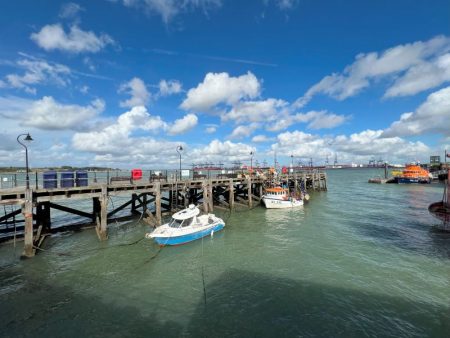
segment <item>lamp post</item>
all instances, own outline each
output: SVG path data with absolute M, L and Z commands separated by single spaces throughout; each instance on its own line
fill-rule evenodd
M 180 179 L 180 181 L 182 177 L 181 172 L 181 151 L 183 151 L 183 147 L 180 145 L 178 146 L 177 146 L 176 150 L 179 155 L 179 165 Z
M 253 168 L 252 162 L 253 164 L 252 160 L 253 162 L 253 153 L 254 155 L 253 151 L 250 152 L 251 158 L 250 173 L 251 176 L 253 170 L 252 166 Z
M 28 157 L 28 153 L 27 146 L 19 140 L 21 136 L 25 136 L 26 137 L 21 140 L 24 141 L 29 142 L 33 141 L 29 133 L 25 133 L 27 134 L 21 134 L 17 136 L 17 142 L 25 148 L 26 156 L 26 188 L 28 189 L 30 188 L 29 181 L 29 172 Z

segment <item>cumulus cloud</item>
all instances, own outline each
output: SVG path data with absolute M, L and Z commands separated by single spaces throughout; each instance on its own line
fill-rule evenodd
M 286 114 L 280 116 L 272 123 L 268 124 L 266 129 L 270 131 L 279 131 L 287 128 L 292 125 L 296 123 L 308 123 L 307 126 L 308 129 L 329 129 L 334 128 L 342 124 L 346 121 L 350 119 L 350 116 L 344 115 L 339 115 L 322 110 L 323 111 L 310 111 L 306 113 Z
M 123 5 L 130 7 L 143 8 L 150 13 L 154 13 L 162 17 L 163 22 L 167 24 L 175 17 L 181 13 L 191 10 L 200 9 L 205 13 L 206 13 L 210 10 L 221 6 L 222 2 L 221 0 L 185 0 L 181 1 L 173 0 L 123 0 Z
M 236 127 L 228 137 L 230 139 L 240 139 L 248 137 L 257 129 L 259 128 L 259 124 L 255 123 L 253 123 L 249 125 L 243 125 Z
M 257 150 L 255 148 L 243 143 L 236 143 L 229 141 L 225 141 L 223 142 L 216 139 L 205 146 L 194 149 L 189 153 L 193 161 L 210 161 L 214 162 L 221 161 L 227 161 L 228 164 L 230 164 L 234 161 L 239 161 L 248 160 L 250 152 L 254 152 Z
M 60 10 L 59 17 L 63 19 L 70 19 L 75 18 L 78 14 L 79 12 L 84 11 L 84 8 L 83 8 L 78 4 L 70 2 L 62 5 Z
M 198 119 L 196 115 L 192 114 L 188 114 L 183 117 L 183 118 L 175 120 L 173 124 L 169 127 L 168 132 L 171 135 L 181 134 L 184 133 L 193 128 L 197 125 L 198 121 Z
M 91 104 L 86 106 L 64 104 L 57 102 L 52 96 L 45 96 L 39 100 L 29 100 L 12 97 L 0 97 L 0 116 L 10 119 L 19 120 L 21 125 L 46 130 L 63 130 L 67 129 L 78 130 L 87 127 L 87 124 L 99 115 L 104 109 L 105 105 L 104 101 L 97 99 L 91 102 Z
M 257 78 L 250 71 L 247 74 L 236 77 L 230 77 L 228 73 L 208 73 L 202 82 L 197 87 L 189 89 L 186 99 L 181 103 L 181 108 L 188 110 L 201 111 L 207 111 L 220 103 L 232 105 L 244 98 L 256 98 L 260 93 L 261 85 Z
M 289 132 L 285 132 L 278 135 L 276 144 L 272 145 L 272 149 L 277 151 L 277 154 L 288 156 L 293 155 L 300 158 L 311 158 L 323 162 L 325 158 L 331 154 L 335 153 L 339 154 L 340 161 L 353 162 L 351 161 L 367 162 L 375 156 L 380 157 L 389 156 L 391 160 L 402 161 L 405 159 L 410 160 L 412 155 L 419 156 L 424 158 L 429 155 L 430 150 L 428 146 L 421 142 L 411 142 L 399 137 L 392 137 L 388 138 L 382 137 L 383 130 L 366 130 L 359 133 L 354 133 L 349 136 L 345 135 L 339 135 L 335 137 L 324 137 L 299 131 Z
M 126 93 L 132 96 L 130 99 L 120 102 L 120 107 L 128 107 L 130 108 L 136 106 L 145 106 L 149 100 L 151 95 L 142 79 L 135 77 L 128 82 L 121 85 L 119 89 L 119 93 Z
M 48 51 L 55 50 L 59 50 L 74 53 L 78 53 L 89 52 L 94 53 L 98 52 L 109 44 L 115 44 L 114 40 L 107 34 L 100 34 L 98 37 L 93 31 L 85 31 L 81 29 L 76 25 L 71 26 L 69 33 L 66 33 L 61 24 L 45 25 L 39 32 L 31 34 L 30 38 L 40 47 Z
M 416 111 L 402 114 L 399 120 L 392 123 L 390 127 L 383 132 L 383 137 L 404 136 L 409 136 L 429 134 L 441 134 L 445 136 L 450 136 L 450 87 L 446 87 L 429 95 L 424 103 L 419 106 Z
M 216 126 L 208 126 L 205 130 L 206 133 L 211 134 L 216 132 L 217 128 Z
M 150 131 L 157 131 L 161 129 L 165 129 L 168 125 L 158 116 L 151 116 L 144 106 L 138 106 L 120 115 L 115 123 L 107 126 L 102 129 L 88 132 L 81 132 L 73 134 L 72 143 L 74 148 L 81 151 L 92 152 L 98 154 L 122 154 L 130 152 L 137 152 L 132 148 L 137 148 L 142 152 L 146 151 L 141 143 L 136 147 L 137 141 L 132 137 L 132 133 L 139 130 Z M 144 138 L 146 142 L 152 142 L 154 141 Z
M 450 79 L 447 72 L 433 80 L 425 73 L 431 69 L 435 73 L 444 68 L 448 65 L 447 53 L 450 49 L 450 38 L 443 36 L 438 36 L 427 41 L 418 41 L 413 43 L 395 46 L 380 53 L 375 52 L 357 55 L 355 61 L 340 73 L 334 73 L 324 77 L 321 81 L 309 88 L 305 95 L 296 101 L 295 106 L 302 107 L 310 101 L 316 94 L 324 94 L 341 101 L 357 94 L 369 86 L 375 80 L 383 78 L 389 79 L 397 75 L 396 81 L 386 90 L 385 97 L 405 95 L 411 95 L 424 90 L 432 88 Z
M 162 96 L 167 96 L 180 93 L 182 90 L 182 85 L 180 81 L 176 80 L 164 80 L 164 79 L 159 82 L 158 88 L 159 86 L 159 95 Z
M 260 134 L 262 135 L 257 135 L 252 138 L 252 142 L 257 143 L 262 143 L 272 141 L 273 139 L 266 136 L 266 135 Z
M 270 98 L 270 99 L 259 101 L 249 101 L 239 102 L 235 104 L 229 112 L 224 113 L 221 117 L 223 121 L 233 121 L 236 123 L 257 122 L 266 121 L 272 121 L 278 119 L 278 115 L 282 113 L 288 113 L 287 109 L 288 103 L 282 100 Z
M 66 86 L 70 81 L 68 77 L 72 74 L 70 68 L 64 65 L 55 63 L 50 63 L 44 60 L 36 59 L 24 59 L 26 58 L 18 60 L 14 65 L 24 70 L 23 74 L 12 73 L 5 76 L 5 81 L 2 81 L 4 87 L 14 88 L 23 90 L 28 93 L 32 94 L 36 94 L 36 89 L 33 85 L 44 84 L 55 84 L 59 86 Z

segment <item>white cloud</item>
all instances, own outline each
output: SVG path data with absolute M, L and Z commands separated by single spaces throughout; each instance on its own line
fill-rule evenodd
M 221 0 L 185 0 L 181 1 L 173 0 L 123 0 L 124 6 L 132 7 L 145 8 L 148 12 L 153 13 L 160 15 L 164 23 L 168 23 L 175 17 L 181 13 L 187 11 L 191 9 L 195 9 L 200 8 L 205 14 L 211 9 L 216 8 L 221 6 L 222 2 Z
M 324 110 L 322 111 L 310 111 L 306 113 L 289 114 L 285 114 L 276 119 L 275 123 L 268 124 L 266 129 L 270 131 L 279 131 L 287 128 L 292 125 L 296 123 L 308 123 L 307 128 L 310 129 L 329 129 L 334 128 L 342 124 L 350 118 L 350 116 L 343 115 L 339 115 L 332 113 L 330 113 Z
M 166 80 L 164 79 L 159 82 L 159 95 L 162 96 L 167 96 L 180 93 L 182 90 L 182 85 L 180 81 L 176 80 Z
M 188 114 L 183 117 L 183 118 L 175 120 L 175 122 L 169 127 L 168 132 L 171 135 L 181 134 L 184 133 L 193 128 L 197 125 L 198 121 L 198 119 L 196 115 L 192 114 Z
M 277 119 L 279 114 L 284 113 L 288 113 L 287 108 L 288 102 L 271 98 L 263 101 L 251 101 L 239 102 L 234 105 L 230 111 L 222 115 L 221 117 L 223 121 L 233 121 L 238 124 L 241 123 L 251 122 L 272 121 Z
M 283 10 L 288 10 L 292 9 L 298 5 L 299 0 L 278 0 L 276 1 L 279 8 Z
M 261 85 L 257 78 L 249 71 L 247 74 L 236 77 L 230 77 L 228 73 L 208 73 L 200 84 L 195 88 L 193 88 L 188 91 L 186 99 L 181 103 L 181 108 L 188 110 L 201 111 L 207 111 L 221 103 L 232 105 L 244 98 L 256 98 L 260 93 Z
M 396 121 L 382 133 L 384 137 L 401 136 L 408 136 L 428 134 L 441 134 L 445 136 L 450 136 L 450 87 L 446 87 L 429 95 L 424 103 L 418 107 L 416 111 L 402 114 L 400 120 Z
M 431 88 L 437 87 L 443 83 L 450 81 L 450 53 L 447 53 L 429 62 L 422 62 L 410 68 L 403 76 L 398 78 L 391 87 L 388 88 L 384 96 L 389 98 L 390 97 L 414 95 L 415 94 Z
M 77 150 L 91 152 L 104 155 L 107 154 L 113 155 L 144 153 L 148 151 L 144 146 L 145 142 L 150 143 L 157 142 L 152 139 L 145 138 L 141 139 L 133 138 L 132 133 L 139 130 L 152 131 L 158 131 L 167 128 L 166 123 L 162 121 L 159 116 L 151 116 L 144 106 L 134 107 L 129 111 L 122 114 L 118 117 L 116 122 L 101 129 L 89 132 L 74 133 L 72 140 L 73 147 Z M 144 143 L 139 143 L 140 140 L 144 140 Z M 156 153 L 159 150 L 153 149 Z
M 259 124 L 255 123 L 253 123 L 249 125 L 243 125 L 236 127 L 228 137 L 230 139 L 241 139 L 247 137 L 249 137 L 255 130 L 259 128 Z
M 83 8 L 78 4 L 70 2 L 62 5 L 60 10 L 59 17 L 65 19 L 71 19 L 76 17 L 80 11 L 84 11 L 84 8 Z
M 384 157 L 389 156 L 391 161 L 399 161 L 400 163 L 406 159 L 410 161 L 416 156 L 425 158 L 429 155 L 430 150 L 426 145 L 421 142 L 410 142 L 399 137 L 394 137 L 386 138 L 382 136 L 383 131 L 366 130 L 359 133 L 354 133 L 349 136 L 345 135 L 339 135 L 335 137 L 324 137 L 317 135 L 310 134 L 299 131 L 289 132 L 285 132 L 278 135 L 277 142 L 272 147 L 279 155 L 288 156 L 293 155 L 298 158 L 313 158 L 313 162 L 319 162 L 324 163 L 326 157 L 336 153 L 339 153 L 339 163 L 350 163 L 354 161 L 362 163 L 367 163 L 372 157 Z
M 206 146 L 197 148 L 191 151 L 189 155 L 194 162 L 201 161 L 210 161 L 214 162 L 221 161 L 221 162 L 226 161 L 229 165 L 234 161 L 239 161 L 248 160 L 250 152 L 254 152 L 257 150 L 255 148 L 243 143 L 234 143 L 230 141 L 225 141 L 223 142 L 215 139 Z
M 136 106 L 145 106 L 149 100 L 151 95 L 146 86 L 144 82 L 139 78 L 135 77 L 128 82 L 121 85 L 119 89 L 119 93 L 126 93 L 132 96 L 131 98 L 125 101 L 121 101 L 120 104 L 121 107 L 128 107 L 130 108 Z
M 67 130 L 65 129 L 79 130 L 87 127 L 89 123 L 103 111 L 105 106 L 104 101 L 98 99 L 93 101 L 87 106 L 73 105 L 63 104 L 56 101 L 50 96 L 45 96 L 39 100 L 29 100 L 12 97 L 0 97 L 0 116 L 8 119 L 19 120 L 21 125 L 46 130 Z
M 262 143 L 272 141 L 273 139 L 266 136 L 266 135 L 260 134 L 262 135 L 257 135 L 252 138 L 252 142 L 257 143 Z
M 6 81 L 2 81 L 4 87 L 8 87 L 12 88 L 21 89 L 31 94 L 36 94 L 36 88 L 32 85 L 51 83 L 60 86 L 65 86 L 71 81 L 67 78 L 71 73 L 70 68 L 64 65 L 55 63 L 50 63 L 44 60 L 36 59 L 20 59 L 14 65 L 25 70 L 25 73 L 20 75 L 18 74 L 9 74 L 4 77 Z
M 102 34 L 98 36 L 94 33 L 90 31 L 84 31 L 76 25 L 70 26 L 70 32 L 66 33 L 61 24 L 45 25 L 38 33 L 32 33 L 30 37 L 40 47 L 48 51 L 53 50 L 60 50 L 68 52 L 77 53 L 89 52 L 96 53 L 105 47 L 109 44 L 114 44 L 114 40 L 107 34 Z
M 296 101 L 295 106 L 301 107 L 308 103 L 314 95 L 321 94 L 328 95 L 338 100 L 343 100 L 357 94 L 370 85 L 373 80 L 384 78 L 389 78 L 395 75 L 399 76 L 391 88 L 387 89 L 386 96 L 410 95 L 436 86 L 450 79 L 445 76 L 431 82 L 424 73 L 427 68 L 440 68 L 445 67 L 446 59 L 439 58 L 450 50 L 450 39 L 444 36 L 438 36 L 425 42 L 421 41 L 403 45 L 399 45 L 386 50 L 380 54 L 376 52 L 357 55 L 355 61 L 340 73 L 334 73 L 325 77 L 319 82 L 311 87 L 304 95 Z M 412 75 L 421 73 L 422 80 L 418 80 Z M 409 84 L 412 80 L 416 84 Z
M 206 128 L 205 131 L 206 133 L 211 134 L 216 132 L 217 128 L 216 126 L 210 126 Z

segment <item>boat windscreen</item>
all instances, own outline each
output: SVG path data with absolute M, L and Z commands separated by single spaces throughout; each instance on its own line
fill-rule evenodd
M 183 221 L 182 220 L 172 219 L 172 220 L 169 224 L 170 227 L 176 228 L 180 227 Z

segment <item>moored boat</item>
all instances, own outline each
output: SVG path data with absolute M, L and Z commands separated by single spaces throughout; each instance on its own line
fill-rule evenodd
M 428 208 L 429 212 L 438 219 L 443 222 L 444 229 L 449 230 L 450 224 L 450 173 L 449 171 L 447 178 L 446 184 L 444 190 L 443 198 L 441 201 L 430 204 Z
M 290 196 L 288 189 L 280 187 L 276 187 L 272 188 L 267 188 L 263 196 L 262 195 L 262 200 L 266 208 L 270 209 L 274 209 L 291 208 L 303 206 L 303 200 L 300 198 L 294 196 Z
M 191 204 L 188 208 L 180 211 L 174 214 L 171 221 L 157 228 L 151 233 L 147 234 L 146 237 L 154 239 L 160 246 L 171 245 L 178 245 L 183 244 L 211 235 L 215 232 L 222 230 L 225 225 L 224 221 L 220 218 L 212 214 L 198 216 L 200 211 L 195 205 Z
M 400 175 L 396 176 L 398 184 L 399 183 L 431 183 L 432 176 L 431 175 L 428 170 L 425 169 L 421 167 L 417 164 L 413 163 L 407 165 Z

